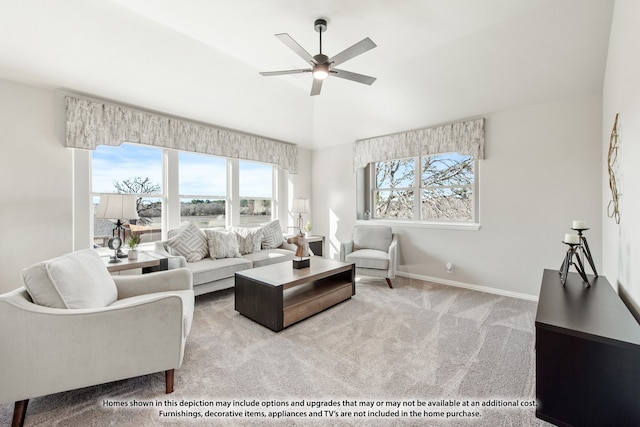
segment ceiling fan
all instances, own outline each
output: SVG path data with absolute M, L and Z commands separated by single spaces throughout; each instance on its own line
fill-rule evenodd
M 313 57 L 290 36 L 286 32 L 274 35 L 307 62 L 311 64 L 312 68 L 279 71 L 263 72 L 259 73 L 264 76 L 272 76 L 305 73 L 312 73 L 313 77 L 313 82 L 310 95 L 312 96 L 320 94 L 323 82 L 329 75 L 369 85 L 371 85 L 377 78 L 360 74 L 334 68 L 334 67 L 363 53 L 377 46 L 370 38 L 366 38 L 330 58 L 322 53 L 322 34 L 327 28 L 327 22 L 323 19 L 317 19 L 314 23 L 314 28 L 319 34 L 319 41 L 320 53 Z

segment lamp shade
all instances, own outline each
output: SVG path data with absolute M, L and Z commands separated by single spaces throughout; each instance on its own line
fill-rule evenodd
M 136 196 L 129 194 L 107 194 L 100 194 L 100 202 L 96 210 L 95 215 L 96 218 L 112 219 L 137 219 L 138 217 L 136 202 Z
M 310 211 L 309 204 L 309 200 L 304 198 L 293 199 L 292 209 L 292 213 L 309 213 Z

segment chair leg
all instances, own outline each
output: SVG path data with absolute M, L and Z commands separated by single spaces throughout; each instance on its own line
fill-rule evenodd
M 171 394 L 174 390 L 174 379 L 175 369 L 173 369 L 165 371 L 166 392 L 166 394 Z
M 393 289 L 392 283 L 390 279 L 389 278 L 385 278 L 387 283 L 389 287 L 389 288 Z
M 23 427 L 29 400 L 27 399 L 25 400 L 15 402 L 12 423 L 12 427 Z

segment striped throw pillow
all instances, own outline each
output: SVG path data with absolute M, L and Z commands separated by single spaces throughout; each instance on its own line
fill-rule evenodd
M 184 256 L 187 262 L 195 262 L 205 258 L 208 254 L 208 247 L 205 233 L 192 222 L 190 222 L 187 226 L 179 231 L 179 233 L 169 239 L 164 243 L 171 249 L 173 254 Z
M 279 220 L 275 220 L 270 222 L 263 227 L 262 244 L 262 249 L 271 249 L 278 248 L 283 243 L 284 239 L 283 233 L 281 227 Z

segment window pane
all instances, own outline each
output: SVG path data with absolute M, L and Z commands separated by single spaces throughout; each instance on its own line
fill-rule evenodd
M 148 147 L 132 144 L 123 144 L 117 147 L 105 146 L 99 146 L 92 153 L 92 190 L 94 194 L 94 208 L 98 206 L 100 198 L 96 193 L 118 193 L 137 194 L 136 203 L 138 218 L 130 220 L 130 224 L 126 222 L 127 218 L 118 218 L 125 220 L 125 244 L 131 231 L 140 234 L 142 243 L 161 239 L 161 226 L 162 206 L 161 202 L 162 186 L 162 150 L 154 147 Z M 105 246 L 108 238 L 112 236 L 117 218 L 94 218 L 94 243 L 101 246 Z
M 271 216 L 271 199 L 250 199 L 244 198 L 240 200 L 240 224 L 246 225 L 251 224 L 259 224 L 270 220 Z
M 179 152 L 179 193 L 183 195 L 198 196 L 196 195 L 209 196 L 226 196 L 227 178 L 226 159 L 207 155 Z
M 423 220 L 473 221 L 473 193 L 472 188 L 467 187 L 465 188 L 444 188 L 424 190 L 422 192 L 421 212 Z
M 118 147 L 104 146 L 99 146 L 92 153 L 92 192 L 97 193 L 148 193 L 157 194 L 161 193 L 162 173 L 162 152 L 160 148 L 147 147 L 131 144 L 122 144 Z M 119 191 L 118 186 L 124 187 Z M 123 184 L 126 180 L 129 184 Z
M 473 158 L 470 156 L 463 156 L 456 153 L 449 153 L 447 154 L 435 155 L 422 158 L 422 187 L 443 186 L 454 186 L 469 185 L 473 184 L 474 175 L 473 172 Z
M 161 240 L 162 208 L 161 198 L 147 197 L 141 197 L 137 199 L 138 221 L 132 221 L 130 227 L 131 231 L 138 233 L 141 237 L 141 243 Z
M 375 195 L 374 218 L 381 218 L 412 219 L 413 217 L 413 207 L 414 203 L 413 196 L 413 190 L 404 190 L 402 191 L 376 191 Z
M 269 164 L 244 161 L 239 161 L 239 189 L 241 198 L 240 201 L 240 225 L 246 225 L 259 224 L 270 220 L 272 213 L 272 205 L 273 189 L 272 185 L 273 171 L 273 166 Z
M 239 161 L 239 189 L 241 197 L 249 197 L 272 198 L 272 188 L 273 166 L 269 164 L 245 161 Z
M 393 188 L 408 188 L 414 186 L 415 174 L 415 163 L 414 159 L 405 159 L 401 160 L 395 160 L 380 162 L 376 163 L 376 188 L 386 189 Z
M 198 227 L 203 228 L 225 227 L 225 200 L 193 199 L 181 199 L 181 207 L 180 214 L 181 226 L 185 226 L 190 222 L 194 222 Z

